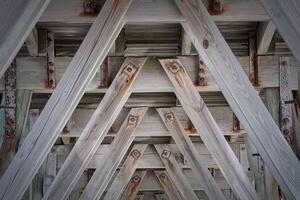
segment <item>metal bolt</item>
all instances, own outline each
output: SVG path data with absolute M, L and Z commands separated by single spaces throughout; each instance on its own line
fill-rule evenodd
M 135 125 L 137 123 L 138 119 L 138 117 L 133 115 L 130 115 L 128 119 L 128 124 L 131 125 Z
M 172 113 L 169 113 L 165 114 L 165 117 L 167 121 L 170 121 L 174 119 L 174 117 Z
M 171 156 L 171 152 L 167 150 L 163 150 L 162 155 L 162 157 L 167 159 Z
M 176 62 L 175 62 L 171 63 L 171 64 L 169 68 L 170 71 L 174 74 L 175 74 L 181 69 L 180 65 Z
M 141 177 L 140 177 L 137 175 L 133 177 L 133 181 L 136 183 L 137 183 L 141 181 Z
M 138 159 L 141 155 L 141 153 L 136 149 L 135 149 L 131 152 L 131 156 L 132 156 L 136 159 Z
M 167 178 L 166 174 L 164 173 L 163 173 L 159 176 L 161 180 L 162 178 L 163 180 Z

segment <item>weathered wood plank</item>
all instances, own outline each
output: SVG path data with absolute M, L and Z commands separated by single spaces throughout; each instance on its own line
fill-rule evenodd
M 42 14 L 49 4 L 50 0 L 16 0 L 12 1 L 8 0 L 0 1 L 0 17 L 1 21 L 0 36 L 0 77 L 4 76 L 4 73 L 11 63 L 15 57 L 21 47 L 39 19 Z
M 38 32 L 36 27 L 34 27 L 28 36 L 25 42 L 30 56 L 38 56 Z
M 47 35 L 47 72 L 48 82 L 47 86 L 52 89 L 53 89 L 56 87 L 55 70 L 55 47 L 54 38 L 54 34 L 50 32 L 48 32 Z
M 298 20 L 300 17 L 300 2 L 297 0 L 282 1 L 278 0 L 261 0 L 262 3 L 267 11 L 271 17 L 278 30 L 295 56 L 298 60 L 300 63 L 300 49 L 299 45 L 300 41 L 300 21 Z
M 17 97 L 16 80 L 17 82 L 16 73 L 16 63 L 17 62 L 13 61 L 6 71 L 4 76 L 5 80 L 5 91 L 3 96 L 5 100 L 4 119 L 5 123 L 4 124 L 4 130 L 3 143 L 0 150 L 0 175 L 4 175 L 3 174 L 9 165 L 14 156 L 17 151 L 18 147 L 18 140 L 20 135 L 17 135 L 16 131 L 17 113 L 16 115 L 17 107 Z
M 129 148 L 134 138 L 133 134 L 136 128 L 140 123 L 144 115 L 148 108 L 133 108 L 129 113 L 125 119 L 117 135 L 108 149 L 104 149 L 103 153 L 104 155 L 102 162 L 99 163 L 95 172 L 93 176 L 97 177 L 97 181 L 102 184 L 99 188 L 102 187 L 105 189 L 125 154 Z M 80 166 L 72 169 L 77 171 L 73 173 L 73 178 L 69 177 L 63 169 L 69 169 L 71 165 L 67 167 L 63 166 L 60 172 L 61 177 L 56 180 L 56 184 L 51 187 L 52 190 L 50 194 L 46 194 L 44 198 L 47 199 L 59 199 L 69 195 L 65 188 L 70 188 L 71 186 L 70 192 L 74 188 L 84 170 L 91 159 L 95 152 L 90 155 L 85 155 L 85 160 L 80 161 L 82 162 Z M 102 141 L 95 144 L 89 144 L 89 146 L 94 145 L 93 149 L 98 149 Z M 102 133 L 105 134 L 108 129 L 102 126 L 98 128 L 106 131 Z M 73 163 L 78 163 L 78 160 L 73 160 Z M 84 154 L 86 150 L 81 150 Z M 101 135 L 102 139 L 105 137 Z M 86 145 L 85 149 L 88 149 Z M 62 194 L 57 194 L 59 192 Z M 96 179 L 92 178 L 91 180 Z
M 280 85 L 280 125 L 283 136 L 284 136 L 290 145 L 293 149 L 295 153 L 299 151 L 300 149 L 297 145 L 299 141 L 297 141 L 297 137 L 293 131 L 293 121 L 292 116 L 293 118 L 292 108 L 293 104 L 290 104 L 294 101 L 291 86 L 291 74 L 290 59 L 287 57 L 280 57 L 279 63 L 280 69 L 279 79 Z
M 175 0 L 178 6 L 185 18 L 187 24 L 183 23 L 182 24 L 194 42 L 195 47 L 207 66 L 231 107 L 243 125 L 264 161 L 279 184 L 287 198 L 294 199 L 300 198 L 300 174 L 296 172 L 300 170 L 300 163 L 283 137 L 278 128 L 251 84 L 247 76 L 242 70 L 240 65 L 225 41 L 220 32 L 208 14 L 202 3 L 198 0 L 198 9 L 195 9 L 190 1 L 185 1 Z M 269 138 L 271 134 L 272 139 Z
M 262 55 L 267 54 L 273 38 L 274 34 L 276 30 L 276 27 L 272 21 L 267 21 L 265 22 L 260 22 L 258 27 L 257 34 L 257 53 L 258 55 Z
M 174 200 L 182 200 L 185 198 L 181 197 L 181 196 L 175 185 L 172 181 L 167 172 L 167 171 L 160 170 L 162 171 L 156 170 L 154 172 L 164 189 L 167 194 L 168 198 Z
M 131 93 L 131 87 L 139 73 L 146 60 L 145 58 L 127 58 L 121 68 L 101 102 L 93 114 L 64 164 L 60 170 L 52 186 L 44 197 L 44 199 L 66 199 L 71 192 L 93 155 L 100 145 L 103 140 L 105 135 L 115 120 Z M 127 123 L 126 121 L 120 130 L 122 135 L 127 129 L 130 134 L 134 127 L 126 129 Z M 140 107 L 140 110 L 134 111 L 133 115 L 141 114 L 141 118 L 146 110 Z M 139 123 L 141 121 L 135 120 Z M 129 117 L 130 119 L 136 119 Z
M 142 0 L 135 0 L 130 8 L 126 17 L 128 23 L 145 22 L 170 22 L 174 23 L 179 22 L 184 20 L 181 14 L 178 10 L 174 4 L 173 0 L 159 0 L 161 1 L 149 0 L 146 1 Z M 259 0 L 226 0 L 224 3 L 224 12 L 219 15 L 212 15 L 212 18 L 216 21 L 268 21 L 270 18 L 264 9 L 263 6 Z M 40 22 L 58 22 L 85 23 L 91 23 L 95 20 L 94 16 L 81 14 L 83 13 L 82 1 L 78 0 L 66 0 L 62 1 L 58 0 L 52 0 L 50 4 L 45 12 L 41 17 Z M 207 0 L 204 0 L 206 6 L 208 9 L 209 5 Z
M 182 199 L 196 200 L 198 199 L 191 186 L 185 177 L 174 156 L 171 152 L 170 148 L 166 145 L 154 145 L 160 157 L 166 168 L 166 171 L 170 177 L 171 180 L 174 185 L 179 192 Z M 160 174 L 160 179 L 164 178 Z
M 87 86 L 90 82 L 95 74 L 99 65 L 104 59 L 107 54 L 112 43 L 114 41 L 124 24 L 123 18 L 131 2 L 132 1 L 107 1 L 99 15 L 76 54 L 64 76 L 58 85 L 33 128 L 26 139 L 3 176 L 0 181 L 1 188 L 0 191 L 0 198 L 9 199 L 20 199 L 44 160 L 53 145 L 68 119 L 83 95 Z
M 239 162 L 225 139 L 222 135 L 221 131 L 208 109 L 202 98 L 196 90 L 193 84 L 180 61 L 176 59 L 161 59 L 160 61 L 175 89 L 175 93 L 193 124 L 210 152 L 215 159 L 223 173 L 224 176 L 235 192 L 241 199 L 256 199 L 256 195 L 254 190 Z
M 136 171 L 133 175 L 131 179 L 121 197 L 120 200 L 142 200 L 142 196 L 141 198 L 140 195 L 137 195 L 142 182 L 147 172 L 147 170 L 142 170 L 144 171 Z
M 127 158 L 123 164 L 121 168 L 114 181 L 113 181 L 105 195 L 104 199 L 107 200 L 116 200 L 120 198 L 136 169 L 137 164 L 143 155 L 148 145 L 146 144 L 135 144 L 132 148 Z M 104 186 L 103 191 L 100 191 L 100 189 L 97 185 L 93 185 L 93 179 L 92 179 L 87 186 L 83 193 L 81 197 L 82 200 L 89 199 L 96 199 L 100 197 L 106 188 Z M 91 189 L 95 191 L 95 192 L 91 191 Z
M 215 181 L 205 165 L 201 161 L 200 157 L 189 137 L 185 135 L 184 130 L 178 119 L 175 115 L 172 109 L 166 108 L 161 108 L 157 110 L 162 120 L 168 129 L 176 143 L 178 147 L 184 156 L 190 164 L 194 173 L 198 180 L 202 182 L 206 192 L 207 196 L 211 199 L 225 199 L 221 191 L 217 185 Z

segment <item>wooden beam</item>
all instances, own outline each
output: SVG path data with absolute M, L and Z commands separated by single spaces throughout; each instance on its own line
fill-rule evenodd
M 190 55 L 192 47 L 192 42 L 189 37 L 187 33 L 186 33 L 183 28 L 181 31 L 181 54 L 184 55 Z
M 130 8 L 126 17 L 128 23 L 145 22 L 166 22 L 177 23 L 184 20 L 181 14 L 176 7 L 173 0 L 148 1 L 134 0 L 132 5 Z M 259 0 L 225 0 L 224 3 L 224 12 L 220 15 L 212 15 L 212 18 L 216 21 L 251 21 L 255 22 L 260 21 L 268 21 L 270 18 L 263 6 Z M 82 4 L 82 0 L 66 0 L 62 1 L 58 0 L 52 0 L 48 8 L 43 15 L 40 20 L 40 22 L 49 22 L 78 23 L 91 23 L 95 20 L 95 16 L 80 14 L 80 11 L 83 11 Z M 209 4 L 206 4 L 206 7 L 209 8 Z
M 101 102 L 93 114 L 64 164 L 60 170 L 53 184 L 43 199 L 66 199 L 71 192 L 93 155 L 100 145 L 106 134 L 115 120 L 131 93 L 131 87 L 146 60 L 145 58 L 127 58 L 124 62 L 121 68 Z M 128 115 L 128 123 L 126 120 L 120 130 L 120 135 L 116 141 L 120 146 L 119 142 L 125 131 L 131 134 L 135 130 L 136 126 L 131 126 L 127 128 L 129 121 L 135 119 L 137 124 L 140 123 L 139 119 L 131 116 L 136 116 L 138 115 L 141 119 L 147 110 L 143 108 L 133 111 L 132 115 Z M 111 162 L 117 164 L 121 158 L 116 158 L 111 160 Z M 128 142 L 128 144 L 124 146 L 126 153 L 126 148 L 132 143 Z M 133 141 L 132 140 L 129 134 L 128 141 Z M 111 169 L 109 165 L 107 170 Z M 107 161 L 111 158 L 108 156 Z M 121 153 L 124 149 L 120 149 Z
M 256 195 L 254 190 L 239 162 L 221 132 L 220 128 L 219 128 L 199 93 L 198 93 L 180 61 L 177 59 L 161 59 L 160 61 L 175 89 L 175 93 L 182 105 L 189 118 L 193 123 L 198 133 L 212 155 L 215 159 L 223 173 L 224 176 L 235 192 L 241 199 L 256 199 Z
M 211 199 L 226 199 L 221 191 L 204 163 L 202 163 L 198 153 L 190 139 L 184 132 L 184 130 L 178 119 L 175 115 L 172 109 L 166 108 L 161 108 L 157 110 L 161 118 L 165 125 L 167 127 L 179 149 L 190 164 L 194 173 L 198 180 L 202 182 L 206 192 L 207 196 Z
M 183 23 L 182 24 L 191 37 L 195 47 L 201 56 L 231 107 L 245 128 L 256 148 L 262 157 L 264 161 L 279 184 L 287 198 L 294 199 L 300 198 L 300 184 L 295 184 L 300 181 L 300 175 L 295 172 L 300 170 L 300 163 L 287 143 L 284 139 L 275 123 L 251 84 L 246 74 L 242 71 L 241 67 L 213 21 L 209 16 L 206 10 L 200 1 L 198 1 L 198 9 L 194 8 L 189 0 L 185 1 L 175 0 L 179 8 L 185 17 L 187 24 Z M 270 141 L 270 135 L 274 138 Z
M 47 68 L 48 86 L 49 88 L 53 89 L 56 87 L 55 70 L 55 47 L 54 34 L 50 32 L 48 32 L 47 35 Z
M 295 153 L 299 152 L 300 149 L 300 145 L 294 132 L 293 131 L 293 115 L 292 111 L 293 103 L 295 103 L 292 92 L 291 85 L 291 66 L 289 57 L 280 57 L 279 61 L 280 71 L 280 77 L 279 75 L 280 83 L 280 125 L 283 135 L 293 149 Z
M 147 170 L 142 170 L 144 171 L 136 171 L 133 175 L 131 179 L 121 197 L 120 200 L 142 200 L 142 197 L 139 197 L 139 195 L 137 195 L 142 182 L 147 172 Z
M 0 71 L 0 77 L 2 77 L 9 66 L 15 57 L 21 47 L 32 30 L 42 14 L 49 4 L 50 0 L 28 0 L 24 1 L 20 0 L 12 1 L 1 2 L 0 11 L 1 26 L 0 35 Z
M 105 195 L 104 199 L 107 200 L 116 200 L 120 198 L 136 169 L 137 164 L 143 155 L 148 145 L 146 144 L 135 144 L 132 148 L 127 158 L 123 164 L 121 168 L 114 181 L 113 181 Z M 102 192 L 100 192 L 100 188 L 96 185 L 91 184 L 94 182 L 93 178 L 91 180 L 84 191 L 81 197 L 82 200 L 89 199 L 95 199 L 100 198 L 105 189 L 104 187 Z M 86 192 L 91 192 L 91 190 L 93 186 L 94 188 L 93 190 L 98 193 L 95 193 L 92 190 L 92 193 L 88 193 Z M 94 177 L 97 178 L 95 175 Z
M 124 24 L 123 18 L 131 2 L 132 1 L 106 1 L 105 5 L 81 45 L 64 76 L 58 85 L 55 91 L 52 95 L 36 123 L 11 163 L 8 169 L 2 177 L 0 181 L 1 188 L 0 191 L 0 199 L 20 199 L 44 160 L 57 138 L 71 114 L 74 110 L 84 93 L 86 88 L 92 79 L 108 52 L 111 45 L 121 30 Z M 34 9 L 30 6 L 30 10 Z
M 258 70 L 257 53 L 257 45 L 256 32 L 252 31 L 253 32 L 249 32 L 249 37 L 248 39 L 249 43 L 248 47 L 249 57 L 249 77 L 250 81 L 254 87 L 258 85 Z
M 300 49 L 299 45 L 300 41 L 300 21 L 298 20 L 300 17 L 300 2 L 297 0 L 282 1 L 278 0 L 272 1 L 274 0 L 261 0 L 261 1 L 265 8 L 268 13 L 272 19 L 278 30 L 281 35 L 293 53 L 294 55 L 298 60 L 300 63 Z
M 167 172 L 168 171 L 162 170 L 156 170 L 154 172 L 164 189 L 166 193 L 169 198 L 169 199 L 176 200 L 185 200 L 181 196 L 175 185 L 169 176 Z
M 274 35 L 276 30 L 276 27 L 272 21 L 267 21 L 265 22 L 260 22 L 258 26 L 257 33 L 257 54 L 259 55 L 263 55 L 267 54 L 269 49 Z
M 38 34 L 37 27 L 34 27 L 28 36 L 25 42 L 30 56 L 38 56 Z
M 185 177 L 175 158 L 170 149 L 167 145 L 154 145 L 154 146 L 166 168 L 166 170 L 172 181 L 172 182 L 175 186 L 179 192 L 182 199 L 196 200 L 198 199 L 196 195 L 191 186 Z M 161 175 L 160 176 L 162 179 Z
M 0 175 L 4 175 L 3 174 L 9 165 L 14 156 L 17 151 L 18 147 L 18 140 L 16 132 L 17 113 L 16 115 L 17 107 L 17 94 L 16 83 L 17 79 L 16 74 L 16 63 L 17 62 L 13 61 L 5 73 L 5 80 L 4 84 L 5 90 L 3 97 L 5 101 L 4 108 L 4 130 L 3 143 L 0 150 Z

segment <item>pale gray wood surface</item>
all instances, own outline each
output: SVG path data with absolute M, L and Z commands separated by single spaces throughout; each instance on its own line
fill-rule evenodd
M 170 178 L 172 183 L 174 184 L 176 188 L 179 192 L 182 199 L 196 200 L 198 199 L 187 179 L 185 177 L 182 170 L 179 166 L 174 156 L 171 152 L 170 148 L 166 144 L 162 144 L 162 145 L 157 144 L 155 145 L 154 145 L 160 157 L 166 168 L 166 171 Z M 162 179 L 162 177 L 160 174 L 160 179 Z
M 37 27 L 34 27 L 28 36 L 25 42 L 26 44 L 26 46 L 30 56 L 38 56 L 38 34 Z
M 171 23 L 182 21 L 184 20 L 181 14 L 176 7 L 172 0 L 134 0 L 132 5 L 130 8 L 126 17 L 129 23 L 140 22 L 173 22 Z M 263 6 L 259 0 L 226 0 L 224 3 L 225 11 L 220 15 L 212 15 L 212 18 L 217 21 L 266 21 L 270 19 L 269 15 L 268 15 Z M 88 23 L 92 23 L 95 19 L 95 17 L 90 15 L 80 15 L 80 12 L 82 12 L 82 2 L 79 0 L 52 0 L 48 8 L 43 15 L 40 20 L 40 22 L 59 22 Z M 207 8 L 209 5 L 209 0 L 203 0 Z
M 104 199 L 107 200 L 116 200 L 120 198 L 122 194 L 130 180 L 136 169 L 137 164 L 143 155 L 148 145 L 146 144 L 135 144 L 132 148 L 127 157 L 116 177 L 110 186 L 105 195 Z M 91 180 L 84 191 L 81 197 L 82 200 L 89 199 L 95 199 L 99 198 L 102 194 L 100 191 L 99 185 L 93 185 L 94 181 L 92 178 Z M 102 192 L 103 192 L 105 188 L 104 187 Z
M 298 60 L 300 63 L 300 45 L 299 47 L 300 41 L 300 1 L 296 0 L 288 0 L 284 1 L 280 0 L 261 0 L 261 1 L 265 8 L 268 13 L 271 17 L 278 30 L 293 53 L 294 55 Z
M 31 131 L 16 155 L 0 181 L 0 198 L 9 199 L 20 199 L 44 160 L 57 138 L 62 129 L 84 93 L 87 86 L 90 82 L 95 74 L 99 66 L 107 54 L 112 43 L 115 39 L 122 28 L 124 24 L 123 18 L 131 2 L 132 1 L 118 1 L 119 3 L 107 1 L 91 29 L 82 43 L 74 58 L 70 64 L 64 76 L 58 85 Z
M 158 170 L 154 171 L 155 174 L 158 179 L 163 187 L 166 193 L 169 198 L 169 199 L 176 200 L 184 200 L 183 196 L 182 198 L 181 196 L 175 185 L 168 174 L 166 170 Z
M 176 143 L 178 147 L 191 166 L 194 173 L 198 180 L 202 182 L 206 192 L 207 196 L 211 199 L 225 199 L 221 191 L 212 176 L 203 162 L 200 157 L 198 153 L 190 139 L 184 132 L 185 132 L 183 128 L 178 119 L 171 108 L 161 108 L 157 110 L 162 120 L 168 129 Z
M 49 4 L 50 0 L 2 0 L 0 3 L 0 17 L 1 21 L 0 34 L 0 78 L 5 74 L 4 73 L 13 60 L 16 55 L 42 14 Z
M 254 190 L 240 164 L 229 145 L 223 136 L 220 129 L 208 109 L 204 101 L 195 88 L 191 80 L 187 74 L 184 67 L 178 59 L 161 59 L 160 61 L 175 89 L 175 93 L 187 114 L 195 127 L 201 138 L 216 161 L 222 171 L 224 176 L 235 193 L 242 199 L 256 199 L 256 195 Z
M 147 170 L 144 170 L 140 171 L 136 171 L 133 175 L 131 179 L 121 197 L 120 200 L 141 200 L 144 198 L 140 196 L 142 195 L 137 195 L 142 182 L 147 172 Z
M 49 191 L 45 196 L 44 199 L 66 199 L 70 193 L 97 149 L 98 149 L 106 134 L 117 117 L 131 93 L 131 87 L 139 73 L 146 60 L 145 58 L 127 58 L 118 73 L 99 105 L 83 130 L 82 133 L 71 152 L 61 169 Z M 140 108 L 140 110 L 134 111 L 133 115 L 141 114 L 141 120 L 146 110 L 144 108 Z M 122 135 L 126 128 L 126 120 L 125 122 L 120 130 Z M 128 128 L 129 133 L 132 131 Z M 134 126 L 130 128 L 135 128 Z
M 243 125 L 264 161 L 279 184 L 282 190 L 285 194 L 287 198 L 294 199 L 300 198 L 300 174 L 296 172 L 300 170 L 300 163 L 287 143 L 284 139 L 275 123 L 257 94 L 246 75 L 242 70 L 240 65 L 230 49 L 213 21 L 210 17 L 199 0 L 198 5 L 195 9 L 190 1 L 185 1 L 175 0 L 179 9 L 180 9 L 186 20 L 186 24 L 182 23 L 185 29 L 190 35 L 198 52 L 201 56 L 230 105 L 233 110 Z M 269 139 L 271 134 L 272 140 Z
M 271 21 L 267 21 L 265 22 L 260 22 L 257 31 L 257 53 L 258 55 L 262 55 L 267 54 L 271 44 L 276 28 L 275 24 Z

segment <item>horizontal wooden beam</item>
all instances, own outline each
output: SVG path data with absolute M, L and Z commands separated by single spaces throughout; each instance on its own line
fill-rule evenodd
M 87 35 L 69 66 L 65 75 L 57 86 L 55 91 L 48 102 L 40 116 L 28 135 L 3 176 L 0 181 L 0 199 L 12 199 L 10 200 L 20 199 L 28 187 L 51 148 L 83 95 L 87 86 L 91 81 L 101 63 L 105 58 L 113 42 L 121 30 L 124 24 L 124 17 L 127 10 L 130 5 L 131 1 L 106 1 L 104 7 L 93 25 Z
M 182 24 L 191 37 L 195 47 L 213 76 L 233 110 L 245 128 L 256 148 L 287 198 L 296 199 L 300 199 L 300 183 L 300 174 L 295 172 L 300 171 L 300 163 L 295 155 L 282 135 L 279 129 L 248 79 L 241 66 L 221 34 L 216 25 L 210 17 L 202 2 L 197 0 L 198 4 L 195 8 L 191 0 L 182 1 L 174 0 L 186 19 L 186 23 Z
M 0 77 L 4 76 L 4 73 L 11 63 L 15 57 L 25 41 L 27 37 L 31 32 L 34 27 L 42 14 L 49 4 L 50 0 L 17 0 L 13 1 L 2 1 L 0 4 L 0 18 L 1 22 L 0 35 Z
M 128 23 L 147 22 L 167 22 L 176 23 L 184 20 L 181 14 L 172 0 L 162 0 L 158 1 L 152 0 L 148 1 L 138 0 L 134 0 L 127 14 L 126 18 Z M 224 13 L 217 15 L 212 15 L 212 18 L 216 21 L 268 21 L 270 18 L 264 9 L 260 1 L 258 0 L 226 0 L 224 3 Z M 95 20 L 95 16 L 86 14 L 83 13 L 82 1 L 78 0 L 66 0 L 62 1 L 58 0 L 52 0 L 48 8 L 41 18 L 39 22 L 48 22 L 55 23 L 59 22 L 66 23 L 91 23 Z M 209 3 L 205 3 L 206 7 L 209 8 Z
M 25 89 L 32 90 L 36 93 L 52 93 L 54 89 L 49 89 L 47 85 L 47 60 L 43 57 L 16 57 L 17 69 L 17 89 Z M 147 92 L 145 93 L 154 92 L 172 92 L 173 88 L 162 68 L 157 60 L 153 58 L 149 58 L 142 70 L 136 82 L 137 82 L 133 87 L 133 92 L 138 93 Z M 278 78 L 279 70 L 279 56 L 258 56 L 258 89 L 273 87 L 279 87 L 279 82 Z M 194 75 L 198 73 L 199 64 L 197 56 L 179 56 L 179 60 L 186 66 L 188 74 L 195 84 L 198 78 Z M 55 79 L 57 83 L 60 81 L 72 59 L 71 57 L 55 57 Z M 122 57 L 108 57 L 109 80 L 113 80 L 124 60 Z M 207 86 L 197 86 L 197 90 L 201 92 L 212 91 L 220 91 L 209 70 L 205 71 Z M 298 68 L 300 68 L 300 63 L 297 62 L 295 58 L 291 58 L 291 86 L 294 91 L 298 88 Z M 86 92 L 91 93 L 105 93 L 108 88 L 99 88 L 100 78 L 99 72 L 97 72 L 88 87 Z M 249 56 L 237 57 L 246 74 L 249 72 Z M 3 79 L 0 82 L 0 90 L 4 90 L 3 83 Z

